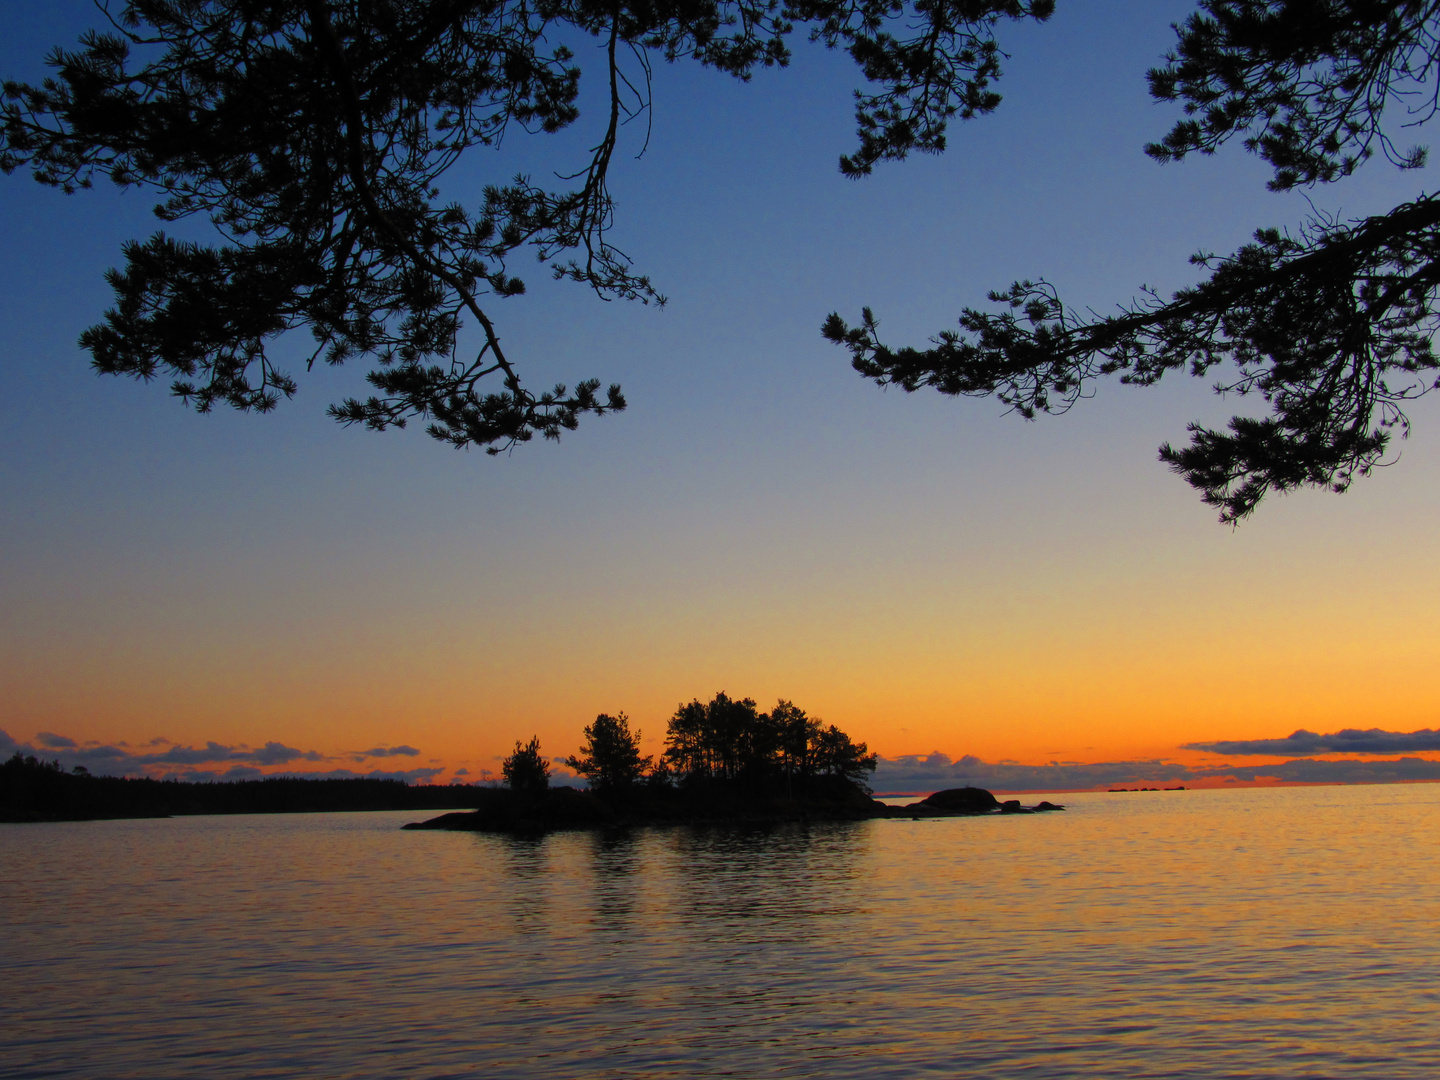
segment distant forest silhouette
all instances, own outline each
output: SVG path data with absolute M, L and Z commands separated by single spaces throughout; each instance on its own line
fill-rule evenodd
M 478 807 L 479 789 L 465 785 L 410 786 L 400 780 L 375 778 L 322 778 L 278 777 L 233 781 L 190 782 L 144 778 L 97 776 L 81 771 L 65 772 L 58 761 L 47 761 L 17 753 L 0 765 L 0 821 L 14 822 L 220 814 L 382 810 L 424 810 Z

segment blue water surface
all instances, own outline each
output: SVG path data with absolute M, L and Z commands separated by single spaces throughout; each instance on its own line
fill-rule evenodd
M 1440 888 L 1433 854 L 1440 836 L 1440 785 L 1070 795 L 1066 814 L 981 819 L 899 820 L 770 829 L 670 828 L 521 840 L 472 834 L 399 831 L 416 813 L 254 816 L 0 826 L 0 1072 L 4 1078 L 507 1077 L 1241 1077 L 1440 1077 Z

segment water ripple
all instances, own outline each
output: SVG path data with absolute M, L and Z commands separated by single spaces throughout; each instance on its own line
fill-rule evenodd
M 1440 947 L 1434 935 L 1440 901 L 1428 850 L 1440 824 L 1440 786 L 1074 796 L 1066 815 L 757 829 L 665 829 L 527 840 L 397 830 L 402 814 L 241 817 L 7 827 L 0 831 L 0 986 L 0 1077 L 73 1077 L 638 1078 L 702 1077 L 1293 1078 L 1414 1078 L 1440 1075 Z

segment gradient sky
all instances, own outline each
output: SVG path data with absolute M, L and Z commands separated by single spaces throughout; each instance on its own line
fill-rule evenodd
M 623 383 L 631 409 L 500 459 L 449 450 L 417 430 L 381 435 L 338 428 L 323 408 L 361 385 L 363 367 L 302 377 L 300 395 L 269 416 L 191 414 L 157 387 L 93 376 L 75 338 L 110 302 L 102 277 L 124 239 L 154 230 L 146 194 L 99 190 L 68 198 L 19 175 L 0 179 L 0 725 L 16 741 L 55 732 L 77 743 L 286 744 L 343 765 L 365 749 L 404 746 L 420 753 L 365 760 L 364 768 L 492 769 L 514 739 L 537 733 L 548 752 L 569 753 L 596 712 L 624 710 L 654 740 L 679 701 L 715 693 L 791 699 L 888 755 L 975 755 L 988 761 L 1221 760 L 1181 745 L 1353 727 L 1408 731 L 1440 721 L 1440 559 L 1440 405 L 1422 400 L 1395 463 L 1341 497 L 1310 491 L 1271 500 L 1240 529 L 1227 529 L 1154 455 L 1193 418 L 1219 424 L 1236 409 L 1193 379 L 1144 390 L 1107 385 L 1068 415 L 1027 424 L 988 402 L 878 391 L 817 330 L 832 309 L 851 319 L 871 304 L 890 342 L 920 344 L 1013 277 L 1045 275 L 1069 301 L 1108 311 L 1145 283 L 1167 291 L 1194 279 L 1189 253 L 1233 250 L 1259 225 L 1298 225 L 1308 211 L 1303 194 L 1267 194 L 1263 167 L 1238 149 L 1163 169 L 1140 153 L 1177 115 L 1147 98 L 1143 75 L 1168 45 L 1188 3 L 1063 0 L 1049 25 L 1001 27 L 1008 62 L 996 115 L 952 128 L 950 150 L 846 181 L 835 162 L 853 143 L 851 62 L 797 42 L 794 66 L 741 83 L 690 64 L 658 68 L 650 148 L 629 130 L 611 181 L 620 208 L 614 237 L 672 300 L 664 310 L 610 303 L 532 272 L 528 296 L 491 304 L 509 351 L 535 386 L 593 376 Z M 94 9 L 72 1 L 4 7 L 0 76 L 35 80 L 49 46 L 72 42 Z M 573 132 L 479 158 L 453 179 L 458 197 L 525 167 L 540 176 L 575 161 L 594 136 L 592 109 Z M 1378 164 L 1311 198 L 1344 217 L 1382 211 L 1435 181 Z

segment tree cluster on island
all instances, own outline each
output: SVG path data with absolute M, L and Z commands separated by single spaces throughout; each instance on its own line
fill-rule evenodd
M 970 787 L 937 792 L 916 803 L 896 807 L 872 798 L 867 781 L 878 761 L 865 744 L 782 698 L 769 712 L 761 712 L 752 698 L 734 699 L 722 692 L 706 702 L 681 703 L 668 721 L 665 744 L 658 756 L 641 754 L 642 735 L 625 714 L 601 714 L 583 729 L 583 745 L 575 756 L 547 760 L 536 736 L 516 747 L 501 763 L 506 787 L 490 790 L 488 799 L 473 813 L 452 813 L 404 828 L 523 833 L 562 829 L 644 824 L 851 821 L 890 817 L 919 818 L 1028 813 L 1064 809 L 1047 802 L 1028 808 L 1013 800 L 1002 803 L 986 790 Z M 566 765 L 588 781 L 588 790 L 550 786 L 552 762 Z
M 616 212 L 607 181 L 624 123 L 649 114 L 652 62 L 691 60 L 741 79 L 790 61 L 793 35 L 850 54 L 866 84 L 854 94 L 858 145 L 838 161 L 843 175 L 863 178 L 879 163 L 946 149 L 948 123 L 990 113 L 1000 104 L 1000 22 L 1050 19 L 1055 0 L 702 0 L 698 3 L 486 0 L 134 0 L 101 12 L 109 25 L 48 58 L 54 74 L 37 85 L 7 80 L 0 109 L 0 166 L 71 193 L 101 178 L 154 193 L 162 222 L 209 219 L 219 240 L 207 245 L 159 233 L 124 246 L 125 266 L 108 274 L 116 306 L 81 338 L 98 372 L 169 381 L 170 392 L 196 407 L 268 411 L 298 388 L 274 345 L 293 330 L 313 339 L 302 366 L 368 361 L 370 392 L 330 407 L 339 422 L 381 430 L 421 419 L 435 439 L 494 452 L 626 407 L 620 388 L 591 378 L 534 391 L 500 341 L 490 301 L 525 291 L 511 264 L 522 251 L 603 297 L 663 303 L 665 298 L 609 239 Z M 880 385 L 994 399 L 1025 418 L 1068 410 L 1105 377 L 1148 386 L 1170 373 L 1219 378 L 1216 391 L 1260 399 L 1260 416 L 1235 416 L 1224 431 L 1192 423 L 1188 446 L 1162 446 L 1159 456 L 1234 523 L 1270 494 L 1306 485 L 1341 491 L 1382 462 L 1393 435 L 1408 430 L 1404 404 L 1436 386 L 1436 299 L 1440 292 L 1440 195 L 1419 192 L 1387 212 L 1351 221 L 1319 211 L 1299 229 L 1263 228 L 1233 254 L 1195 254 L 1203 279 L 1167 298 L 1150 289 L 1112 315 L 1074 308 L 1042 277 L 992 292 L 993 312 L 968 308 L 924 348 L 886 344 L 868 307 L 854 325 L 832 312 L 822 333 L 850 352 L 854 369 Z M 1404 171 L 1425 165 L 1425 148 L 1399 142 L 1440 110 L 1440 6 L 1427 0 L 1201 0 L 1148 84 L 1156 101 L 1179 104 L 1183 116 L 1145 151 L 1161 163 L 1212 153 L 1234 139 L 1273 168 L 1272 190 L 1313 189 L 1347 177 L 1377 154 Z M 523 134 L 554 134 L 578 121 L 580 73 L 571 44 L 600 44 L 607 101 L 589 154 L 555 191 L 522 174 L 491 183 L 467 206 L 441 195 L 442 179 L 463 156 Z M 459 334 L 467 320 L 479 337 L 468 351 Z
M 579 752 L 561 761 L 587 780 L 590 791 L 613 800 L 641 789 L 727 790 L 765 796 L 804 797 L 847 789 L 870 793 L 865 780 L 876 769 L 877 757 L 833 724 L 827 725 L 782 698 L 769 712 L 762 712 L 751 698 L 733 699 L 721 691 L 706 704 L 696 699 L 678 707 L 668 723 L 665 747 L 658 758 L 641 753 L 642 731 L 631 729 L 627 714 L 601 714 L 583 729 L 583 744 Z M 536 791 L 548 788 L 550 772 L 536 736 L 502 761 L 502 776 L 512 791 Z

